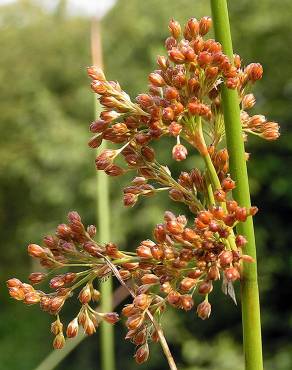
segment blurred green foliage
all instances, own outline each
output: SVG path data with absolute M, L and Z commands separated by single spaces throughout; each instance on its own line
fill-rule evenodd
M 89 224 L 95 221 L 95 183 L 94 152 L 87 148 L 88 125 L 93 116 L 93 98 L 88 87 L 85 67 L 90 63 L 90 23 L 88 19 L 67 16 L 61 6 L 48 14 L 32 1 L 20 1 L 15 4 L 1 7 L 0 22 L 0 85 L 0 128 L 0 178 L 1 272 L 0 368 L 12 370 L 32 370 L 50 350 L 49 317 L 36 307 L 28 308 L 9 299 L 4 284 L 5 279 L 15 274 L 24 279 L 33 266 L 26 255 L 26 244 L 32 241 L 37 242 L 65 218 L 67 211 L 77 209 Z M 254 110 L 282 123 L 282 137 L 274 144 L 252 139 L 247 145 L 247 151 L 252 153 L 249 168 L 253 202 L 262 210 L 255 219 L 257 233 L 266 369 L 289 370 L 292 366 L 291 332 L 292 320 L 289 283 L 292 276 L 291 227 L 292 195 L 289 191 L 292 183 L 292 173 L 288 165 L 292 163 L 292 133 L 288 125 L 292 117 L 292 82 L 291 71 L 292 49 L 292 25 L 291 21 L 292 5 L 290 1 L 259 0 L 253 3 L 243 0 L 239 2 L 230 2 L 231 20 L 235 49 L 247 63 L 257 61 L 262 63 L 266 73 L 264 79 L 256 85 L 258 104 Z M 147 88 L 147 75 L 155 66 L 156 55 L 164 53 L 163 46 L 169 18 L 174 17 L 183 23 L 189 17 L 211 14 L 207 2 L 200 0 L 182 0 L 170 2 L 166 0 L 128 0 L 119 2 L 103 20 L 103 31 L 106 72 L 109 78 L 117 79 L 132 96 Z M 171 311 L 165 316 L 166 332 L 181 370 L 242 370 L 240 309 L 223 296 L 219 287 L 212 298 L 213 314 L 207 322 L 200 322 L 194 314 Z M 181 213 L 188 212 L 172 204 L 165 195 L 142 202 L 132 209 L 126 211 L 122 206 L 122 189 L 128 179 L 110 180 L 112 197 L 112 239 L 130 248 L 135 248 L 139 240 L 150 236 L 153 225 L 160 221 L 164 210 L 168 208 Z M 85 340 L 57 369 L 99 369 L 98 340 L 96 336 Z M 121 370 L 137 368 L 132 358 L 133 346 L 121 340 L 126 331 L 119 325 L 116 331 L 117 354 Z M 150 362 L 140 369 L 161 369 L 167 368 L 158 346 L 153 346 Z M 169 149 L 159 143 L 157 149 L 161 162 L 169 163 Z M 176 174 L 186 165 L 190 167 L 200 165 L 194 156 L 174 170 Z M 65 313 L 68 318 L 72 314 L 69 307 Z

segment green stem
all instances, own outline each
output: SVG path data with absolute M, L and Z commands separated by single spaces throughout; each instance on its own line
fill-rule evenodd
M 109 184 L 107 175 L 102 171 L 97 171 L 97 214 L 98 236 L 100 242 L 109 242 L 110 236 L 110 215 L 109 192 Z M 115 358 L 114 337 L 113 326 L 105 322 L 101 323 L 101 370 L 115 370 Z M 91 40 L 93 64 L 101 68 L 102 66 L 102 45 L 100 25 L 97 20 L 93 20 L 92 23 Z M 112 311 L 112 280 L 110 277 L 107 281 L 102 283 L 100 287 L 101 293 L 101 308 L 103 312 L 108 312 Z M 98 118 L 101 110 L 100 104 L 95 95 L 95 117 Z M 106 148 L 105 142 L 103 142 L 99 149 L 99 151 Z
M 109 184 L 107 176 L 103 171 L 97 171 L 97 213 L 98 235 L 100 242 L 108 242 L 110 239 L 110 216 L 109 193 Z M 102 370 L 115 370 L 114 341 L 113 326 L 103 321 L 100 327 L 101 333 L 101 354 Z M 101 293 L 101 308 L 103 312 L 108 312 L 112 311 L 112 278 L 110 277 L 107 281 L 103 282 L 100 287 Z M 99 149 L 102 150 L 106 148 L 106 146 L 104 142 Z
M 257 262 L 250 264 L 244 263 L 243 268 L 241 285 L 242 307 L 243 338 L 245 357 L 245 370 L 263 370 L 260 313 L 260 308 L 257 275 Z M 222 91 L 222 102 L 223 106 L 227 146 L 230 158 L 230 168 L 231 174 L 236 182 L 236 188 L 234 192 L 234 198 L 241 206 L 250 207 L 250 196 L 244 146 L 240 118 L 239 101 L 237 91 L 228 89 L 225 86 Z M 226 0 L 211 0 L 211 3 L 216 39 L 222 44 L 224 53 L 231 59 L 233 58 L 233 52 L 227 5 Z M 254 231 L 252 218 L 250 216 L 245 223 L 239 223 L 237 227 L 238 232 L 247 237 L 248 243 L 245 248 L 245 253 L 249 254 L 256 260 L 256 249 Z

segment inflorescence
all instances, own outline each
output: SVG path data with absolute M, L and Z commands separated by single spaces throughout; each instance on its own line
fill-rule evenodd
M 120 319 L 116 312 L 98 312 L 92 305 L 101 298 L 96 283 L 113 274 L 127 289 L 134 300 L 122 309 L 128 331 L 126 337 L 137 346 L 135 357 L 138 364 L 146 361 L 149 355 L 148 342 L 160 340 L 160 325 L 157 320 L 169 305 L 187 311 L 195 308 L 199 317 L 204 320 L 212 314 L 209 296 L 213 289 L 214 282 L 222 278 L 226 291 L 232 292 L 232 284 L 240 279 L 242 261 L 253 263 L 253 259 L 244 253 L 244 247 L 248 240 L 242 235 L 236 234 L 235 226 L 257 212 L 256 206 L 246 209 L 233 200 L 231 193 L 236 185 L 228 173 L 228 152 L 224 145 L 224 121 L 221 103 L 221 91 L 223 86 L 238 90 L 243 135 L 253 134 L 268 140 L 276 140 L 279 135 L 278 123 L 267 121 L 263 115 L 250 115 L 246 112 L 255 105 L 255 96 L 249 92 L 254 82 L 262 78 L 263 68 L 256 62 L 242 68 L 240 56 L 235 55 L 232 61 L 223 53 L 221 45 L 213 39 L 204 39 L 211 26 L 211 17 L 204 17 L 198 21 L 194 17 L 189 20 L 182 31 L 179 23 L 172 19 L 169 23 L 170 36 L 165 41 L 167 56 L 157 56 L 158 69 L 148 75 L 150 92 L 139 94 L 134 103 L 117 82 L 107 81 L 102 71 L 94 66 L 87 69 L 92 81 L 91 86 L 103 107 L 100 118 L 90 124 L 90 130 L 94 135 L 89 142 L 89 147 L 96 148 L 105 140 L 121 145 L 119 149 L 105 149 L 96 157 L 96 168 L 111 176 L 118 176 L 132 170 L 136 172 L 131 184 L 124 189 L 124 205 L 133 207 L 140 197 L 150 196 L 165 190 L 173 201 L 184 203 L 194 215 L 190 221 L 183 215 L 176 216 L 170 211 L 165 212 L 163 222 L 155 226 L 152 239 L 143 240 L 134 253 L 120 250 L 114 243 L 102 244 L 95 241 L 96 228 L 92 226 L 85 228 L 77 212 L 69 212 L 68 223 L 59 225 L 55 235 L 44 237 L 43 246 L 32 244 L 28 246 L 29 255 L 39 259 L 41 265 L 49 272 L 36 272 L 29 275 L 30 285 L 13 278 L 7 281 L 10 295 L 28 305 L 39 303 L 41 309 L 57 317 L 50 328 L 55 337 L 53 344 L 55 348 L 62 348 L 65 341 L 62 324 L 59 314 L 64 304 L 76 292 L 81 305 L 80 311 L 66 327 L 67 338 L 76 336 L 81 325 L 87 335 L 93 334 L 101 321 L 115 323 Z M 183 162 L 189 152 L 182 142 L 186 142 L 198 152 L 205 162 L 204 170 L 196 168 L 181 173 L 177 179 L 173 178 L 168 167 L 159 163 L 151 144 L 165 136 L 173 137 L 172 159 Z M 48 279 L 52 293 L 44 293 L 35 286 Z M 125 167 L 115 163 L 118 157 L 124 159 Z M 55 274 L 65 268 L 67 272 Z

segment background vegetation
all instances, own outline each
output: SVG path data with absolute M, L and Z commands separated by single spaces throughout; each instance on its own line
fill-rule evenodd
M 20 1 L 12 5 L 1 7 L 0 22 L 0 128 L 0 222 L 1 234 L 0 349 L 0 369 L 31 370 L 51 351 L 49 327 L 51 318 L 36 307 L 28 308 L 9 300 L 4 281 L 16 274 L 24 280 L 33 266 L 26 254 L 26 245 L 32 241 L 37 242 L 65 218 L 67 211 L 77 209 L 89 224 L 95 221 L 95 183 L 94 152 L 87 147 L 88 125 L 93 118 L 92 99 L 85 68 L 90 62 L 90 20 L 85 18 L 68 16 L 63 0 L 52 12 L 46 12 L 33 1 Z M 259 258 L 259 279 L 261 291 L 263 336 L 267 370 L 287 370 L 292 368 L 292 344 L 291 340 L 292 310 L 290 284 L 292 275 L 291 224 L 292 193 L 289 191 L 292 183 L 292 132 L 288 126 L 292 117 L 292 78 L 291 73 L 292 47 L 292 24 L 290 20 L 292 5 L 290 1 L 259 0 L 253 3 L 245 0 L 230 3 L 233 36 L 236 50 L 246 62 L 259 61 L 264 65 L 265 77 L 256 87 L 258 102 L 256 111 L 282 123 L 282 136 L 278 142 L 269 144 L 259 140 L 249 142 L 246 150 L 252 153 L 249 164 L 250 181 L 254 204 L 258 205 L 261 212 L 255 217 Z M 181 22 L 192 16 L 198 17 L 210 14 L 208 2 L 200 0 L 182 0 L 170 2 L 166 0 L 119 1 L 103 21 L 104 51 L 107 76 L 120 81 L 122 86 L 133 96 L 147 88 L 147 75 L 155 66 L 156 55 L 162 53 L 169 18 L 173 16 Z M 201 322 L 191 313 L 185 314 L 172 311 L 165 317 L 166 331 L 182 370 L 242 370 L 240 309 L 220 293 L 220 287 L 213 300 L 213 314 L 207 322 Z M 112 239 L 128 248 L 135 248 L 139 240 L 151 235 L 152 226 L 161 220 L 164 209 L 178 210 L 163 195 L 140 203 L 130 211 L 122 207 L 122 189 L 127 179 L 111 180 L 112 206 Z M 85 340 L 60 366 L 57 370 L 99 369 L 98 335 Z M 132 345 L 121 341 L 126 332 L 120 324 L 116 329 L 116 350 L 120 370 L 136 368 L 131 356 L 133 350 Z M 140 368 L 157 370 L 165 368 L 164 360 L 158 347 L 153 349 L 150 362 Z M 161 160 L 168 163 L 170 150 L 161 145 L 158 149 Z M 198 165 L 194 157 L 187 161 L 188 166 Z

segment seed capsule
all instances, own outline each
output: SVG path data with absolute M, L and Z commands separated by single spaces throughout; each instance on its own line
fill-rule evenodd
M 76 336 L 78 333 L 79 326 L 78 324 L 78 320 L 76 316 L 70 323 L 69 323 L 67 327 L 66 334 L 68 338 L 72 338 Z
M 211 313 L 211 306 L 209 302 L 208 301 L 204 301 L 198 305 L 197 309 L 197 313 L 199 317 L 203 320 L 208 319 Z

